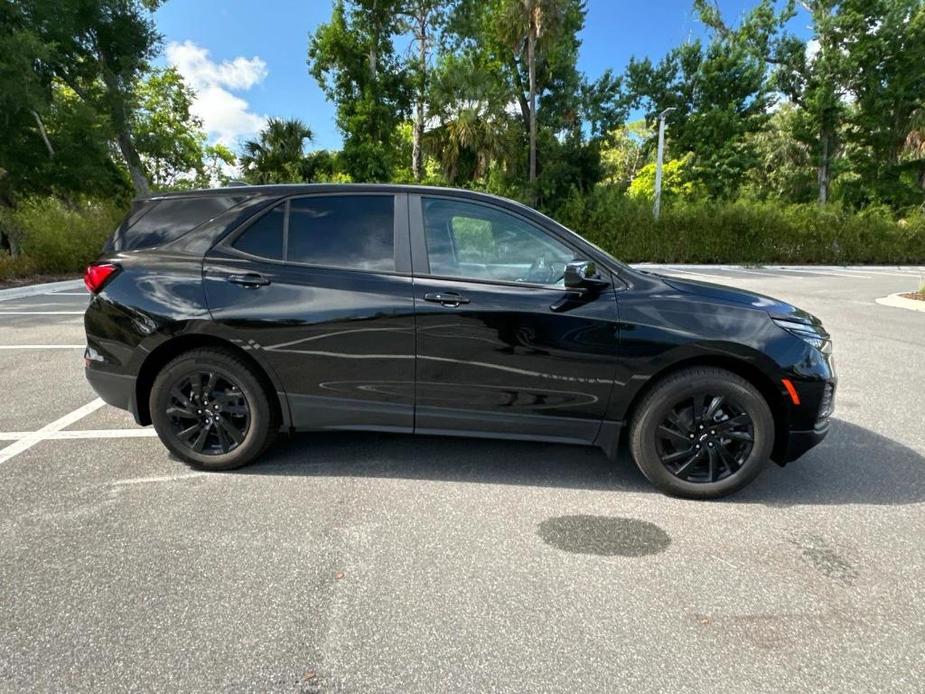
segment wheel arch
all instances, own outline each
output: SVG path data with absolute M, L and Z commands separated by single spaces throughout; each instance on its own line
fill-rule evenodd
M 155 379 L 164 366 L 177 356 L 194 349 L 215 348 L 230 352 L 248 364 L 266 390 L 271 407 L 275 408 L 278 419 L 285 428 L 289 428 L 290 418 L 284 392 L 276 386 L 267 369 L 250 354 L 242 348 L 227 340 L 213 335 L 197 333 L 180 335 L 169 339 L 159 345 L 147 355 L 139 370 L 135 386 L 135 394 L 136 420 L 144 426 L 152 423 L 149 404 L 150 393 Z
M 680 360 L 665 367 L 652 375 L 633 397 L 626 410 L 624 421 L 628 424 L 632 421 L 640 404 L 651 390 L 663 380 L 682 370 L 693 367 L 714 367 L 727 370 L 743 378 L 754 386 L 766 400 L 771 411 L 775 428 L 775 437 L 771 457 L 775 461 L 781 460 L 787 449 L 789 425 L 789 408 L 777 383 L 758 367 L 744 360 L 729 356 L 701 355 Z

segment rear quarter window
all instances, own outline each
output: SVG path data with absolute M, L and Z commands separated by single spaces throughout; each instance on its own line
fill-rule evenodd
M 136 206 L 112 237 L 107 246 L 107 251 L 127 251 L 155 247 L 174 241 L 193 229 L 241 203 L 244 197 L 219 195 L 213 196 L 168 198 L 151 201 L 142 201 L 140 206 Z

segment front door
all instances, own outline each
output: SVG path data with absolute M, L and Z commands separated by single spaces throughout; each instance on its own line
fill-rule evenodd
M 409 196 L 415 274 L 414 287 L 417 362 L 415 431 L 419 433 L 465 433 L 590 443 L 595 440 L 608 403 L 615 373 L 618 333 L 617 306 L 613 288 L 572 301 L 563 284 L 564 264 L 580 256 L 567 240 L 506 209 L 447 196 Z
M 409 432 L 413 430 L 414 315 L 407 232 L 406 196 L 387 194 L 344 194 L 297 197 L 285 200 L 211 251 L 204 260 L 204 274 L 208 305 L 223 336 L 235 342 L 273 370 L 287 393 L 294 427 L 301 429 L 342 429 L 359 428 Z

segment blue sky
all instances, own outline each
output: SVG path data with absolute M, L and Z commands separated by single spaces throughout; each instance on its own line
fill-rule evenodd
M 195 110 L 205 123 L 211 140 L 221 140 L 234 147 L 241 139 L 253 134 L 267 116 L 298 117 L 309 124 L 317 137 L 312 147 L 337 148 L 342 140 L 334 122 L 334 106 L 327 102 L 316 82 L 307 72 L 306 55 L 308 34 L 330 17 L 331 0 L 228 0 L 221 2 L 198 0 L 168 0 L 156 14 L 157 27 L 164 36 L 165 52 L 162 60 L 176 65 L 199 94 Z M 689 37 L 702 36 L 703 28 L 691 11 L 692 0 L 589 0 L 587 23 L 583 32 L 579 68 L 593 79 L 609 67 L 620 73 L 632 56 L 658 58 Z M 719 0 L 725 17 L 731 21 L 755 4 L 756 0 Z M 807 19 L 799 15 L 793 22 L 793 30 L 805 34 Z

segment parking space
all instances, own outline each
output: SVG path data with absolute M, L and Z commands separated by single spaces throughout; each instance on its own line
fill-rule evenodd
M 394 692 L 473 691 L 921 691 L 925 642 L 925 314 L 876 304 L 877 297 L 919 288 L 925 268 L 824 268 L 677 266 L 651 270 L 747 288 L 790 301 L 820 316 L 834 336 L 839 383 L 835 428 L 824 444 L 784 470 L 774 465 L 747 491 L 719 503 L 672 500 L 653 491 L 625 455 L 611 463 L 597 450 L 555 445 L 353 433 L 298 436 L 281 440 L 257 464 L 233 474 L 201 474 L 172 459 L 148 429 L 138 429 L 127 414 L 101 405 L 83 377 L 81 314 L 88 297 L 77 289 L 0 302 L 0 656 L 0 691 L 99 689 Z

